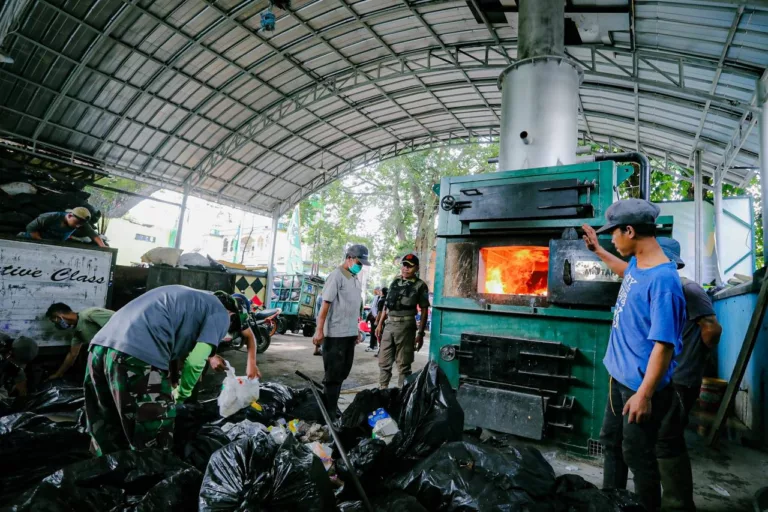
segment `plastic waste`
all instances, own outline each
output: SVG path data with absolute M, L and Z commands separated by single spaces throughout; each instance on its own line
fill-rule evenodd
M 464 413 L 456 398 L 456 392 L 452 389 L 444 372 L 433 362 L 429 362 L 411 382 L 404 387 L 398 398 L 400 404 L 399 415 L 394 415 L 392 409 L 387 409 L 396 421 L 399 431 L 392 441 L 396 456 L 400 459 L 415 461 L 422 459 L 446 442 L 462 440 L 464 421 Z
M 212 454 L 224 446 L 230 443 L 231 441 L 227 434 L 219 427 L 211 425 L 202 425 L 194 435 L 185 440 L 175 439 L 176 453 L 185 461 L 192 465 L 200 471 L 205 471 Z
M 394 487 L 416 497 L 422 505 L 432 510 L 460 510 L 464 511 L 513 510 L 523 509 L 541 498 L 550 498 L 555 489 L 554 471 L 538 450 L 527 447 L 518 448 L 510 447 L 502 449 L 482 444 L 473 440 L 446 444 L 418 464 L 410 471 L 396 478 L 393 483 Z
M 16 512 L 29 512 L 43 510 L 53 512 L 76 511 L 99 512 L 118 510 L 144 511 L 194 510 L 196 493 L 201 481 L 201 473 L 180 460 L 168 452 L 155 450 L 124 451 L 76 463 L 58 471 L 47 477 L 12 503 L 8 510 Z
M 329 444 L 324 445 L 318 442 L 314 442 L 306 444 L 310 450 L 319 458 L 320 458 L 327 472 L 333 464 L 333 460 L 331 456 L 332 452 L 332 448 Z
M 288 431 L 286 431 L 285 427 L 281 426 L 274 426 L 267 428 L 270 434 L 277 444 L 281 444 L 287 439 L 288 435 Z
M 222 430 L 226 435 L 232 441 L 253 436 L 261 431 L 265 431 L 268 429 L 263 424 L 246 420 L 244 420 L 238 423 L 227 423 L 222 426 Z
M 237 377 L 233 368 L 227 361 L 227 374 L 222 385 L 222 390 L 218 398 L 219 410 L 220 415 L 225 418 L 231 416 L 259 399 L 260 389 L 260 384 L 258 379 L 251 380 L 246 377 Z
M 377 439 L 365 439 L 358 445 L 348 452 L 348 458 L 361 483 L 365 488 L 374 492 L 379 491 L 380 483 L 378 478 L 396 468 L 397 464 L 392 464 L 391 452 L 387 450 L 387 446 L 384 441 Z M 343 482 L 352 482 L 349 469 L 341 458 L 336 461 L 336 473 Z M 351 497 L 357 496 L 352 486 L 345 486 L 345 491 L 352 491 L 345 494 Z
M 336 506 L 329 478 L 321 462 L 308 447 L 299 443 L 290 435 L 282 445 L 277 444 L 271 436 L 263 431 L 252 437 L 236 441 L 219 450 L 212 456 L 204 477 L 199 496 L 199 511 L 267 510 L 282 511 L 333 511 Z
M 378 409 L 368 417 L 368 423 L 373 426 L 372 434 L 373 438 L 380 439 L 387 444 L 391 443 L 393 438 L 399 431 L 397 424 L 384 409 Z
M 557 478 L 555 488 L 555 496 L 551 499 L 554 510 L 566 510 L 570 512 L 641 512 L 645 510 L 639 501 L 636 495 L 626 490 L 599 490 L 592 484 L 588 482 L 578 475 L 566 474 Z
M 73 423 L 57 424 L 47 418 L 28 412 L 10 414 L 0 418 L 0 462 L 0 499 L 0 503 L 7 502 L 9 498 L 20 493 L 39 482 L 43 478 L 67 465 L 92 457 L 89 451 L 90 437 L 77 429 Z
M 351 403 L 340 416 L 340 427 L 338 431 L 341 442 L 346 449 L 350 450 L 361 441 L 372 436 L 372 427 L 368 422 L 368 416 L 379 408 L 388 411 L 393 417 L 398 418 L 400 407 L 399 397 L 401 389 L 396 388 L 390 388 L 385 390 L 375 389 L 364 390 L 357 394 Z
M 82 386 L 78 387 L 70 386 L 52 386 L 50 388 L 30 395 L 25 398 L 19 398 L 15 404 L 17 410 L 33 412 L 39 414 L 43 414 L 75 411 L 84 405 L 84 391 Z
M 427 512 L 428 509 L 424 508 L 415 498 L 409 495 L 397 491 L 384 495 L 372 498 L 371 503 L 376 512 Z M 367 512 L 364 507 L 362 501 L 349 501 L 340 503 L 338 507 L 340 512 Z
M 184 252 L 180 249 L 161 247 L 155 247 L 141 256 L 141 262 L 157 265 L 162 265 L 177 266 L 180 256 Z

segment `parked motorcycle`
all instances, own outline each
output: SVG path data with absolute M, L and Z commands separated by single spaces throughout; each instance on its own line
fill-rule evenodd
M 276 319 L 281 312 L 281 308 L 274 308 L 250 312 L 248 322 L 255 336 L 257 345 L 257 353 L 260 354 L 266 351 L 271 342 L 271 326 L 266 322 L 271 321 L 276 324 Z M 239 332 L 232 336 L 228 336 L 221 341 L 218 350 L 219 353 L 229 350 L 243 350 L 245 347 L 245 342 Z

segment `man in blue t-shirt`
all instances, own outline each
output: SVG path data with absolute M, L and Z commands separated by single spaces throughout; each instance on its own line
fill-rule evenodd
M 604 451 L 604 488 L 626 488 L 628 469 L 633 471 L 636 494 L 649 512 L 659 511 L 661 500 L 660 478 L 655 449 L 660 424 L 672 403 L 674 391 L 670 384 L 674 367 L 673 356 L 682 350 L 682 332 L 685 321 L 685 300 L 676 267 L 666 256 L 656 239 L 656 219 L 659 213 L 657 206 L 645 200 L 630 199 L 613 203 L 606 212 L 607 223 L 596 232 L 588 225 L 583 225 L 585 245 L 623 279 L 614 310 L 613 324 L 607 351 L 603 361 L 610 376 L 609 393 L 601 434 Z M 628 264 L 599 245 L 597 235 L 601 233 L 611 233 L 613 244 L 621 256 L 630 257 Z

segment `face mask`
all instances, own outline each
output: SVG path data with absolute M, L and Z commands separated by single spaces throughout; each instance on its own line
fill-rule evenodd
M 362 264 L 358 263 L 356 263 L 352 266 L 348 268 L 349 272 L 353 275 L 357 275 L 362 269 Z
M 73 326 L 66 322 L 63 318 L 59 318 L 54 324 L 57 329 L 62 330 L 67 330 L 72 328 Z

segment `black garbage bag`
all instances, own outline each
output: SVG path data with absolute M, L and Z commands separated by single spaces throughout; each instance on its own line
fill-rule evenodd
M 10 414 L 0 418 L 0 502 L 6 502 L 9 498 L 22 492 L 39 482 L 45 477 L 70 464 L 90 458 L 90 437 L 77 429 L 76 425 L 71 423 L 56 423 L 44 417 L 28 412 Z
M 174 437 L 174 451 L 184 460 L 202 472 L 206 470 L 209 460 L 214 453 L 231 442 L 227 435 L 224 433 L 220 427 L 212 425 L 203 425 L 194 433 L 189 433 L 189 437 L 181 439 Z
M 183 510 L 194 509 L 194 497 L 198 491 L 201 480 L 201 473 L 180 460 L 169 452 L 154 450 L 139 451 L 123 451 L 86 461 L 78 462 L 52 474 L 13 502 L 9 510 L 16 512 L 29 512 L 43 510 L 54 512 L 97 512 L 126 510 L 148 512 L 152 511 Z
M 396 417 L 389 411 L 390 416 L 397 419 L 399 430 L 390 445 L 399 460 L 417 461 L 427 456 L 444 443 L 462 440 L 464 424 L 464 413 L 456 398 L 456 392 L 452 389 L 446 376 L 436 363 L 430 362 L 421 371 L 416 378 L 404 387 L 398 398 L 400 404 L 399 413 Z
M 293 389 L 293 399 L 290 403 L 287 412 L 287 419 L 299 419 L 309 423 L 326 424 L 320 408 L 315 397 L 310 388 Z M 319 391 L 321 399 L 325 400 L 324 393 Z M 337 410 L 336 418 L 341 416 L 340 410 Z
M 554 471 L 538 450 L 529 447 L 519 448 L 514 447 L 496 448 L 473 441 L 447 443 L 430 456 L 418 464 L 410 471 L 394 479 L 393 486 L 417 498 L 420 503 L 431 510 L 448 511 L 474 511 L 517 510 L 534 507 L 537 500 L 550 498 L 555 488 Z
M 386 410 L 391 417 L 397 420 L 401 409 L 399 399 L 401 390 L 397 388 L 382 389 L 367 389 L 357 393 L 353 401 L 345 410 L 341 415 L 340 426 L 343 432 L 365 438 L 370 438 L 372 429 L 368 422 L 368 415 L 380 408 Z
M 211 458 L 200 490 L 199 509 L 205 511 L 261 510 L 268 511 L 318 511 L 335 510 L 335 498 L 332 491 L 329 478 L 320 459 L 315 456 L 308 447 L 299 443 L 290 434 L 282 445 L 277 445 L 268 433 L 260 432 L 255 436 L 234 442 L 217 451 Z
M 424 508 L 415 498 L 411 496 L 398 491 L 386 494 L 371 499 L 371 504 L 376 512 L 427 512 L 428 509 Z M 340 512 L 367 512 L 361 501 L 347 501 L 339 504 L 338 507 Z
M 16 407 L 18 411 L 27 411 L 39 414 L 45 414 L 63 412 L 72 412 L 84 406 L 84 390 L 82 386 L 78 387 L 70 386 L 66 387 L 62 386 L 52 386 L 47 389 L 25 397 L 18 397 Z
M 601 490 L 578 475 L 568 474 L 557 477 L 555 492 L 558 508 L 570 512 L 642 512 L 646 509 L 640 502 L 636 495 L 626 490 Z
M 358 478 L 366 488 L 372 488 L 377 483 L 377 477 L 380 477 L 392 471 L 397 465 L 392 465 L 392 452 L 382 440 L 376 439 L 365 439 L 348 452 L 348 458 L 355 471 Z M 336 463 L 336 470 L 337 474 L 342 481 L 346 483 L 351 483 L 352 479 L 350 474 L 350 470 L 342 459 L 338 459 Z M 352 486 L 345 486 L 345 488 Z

